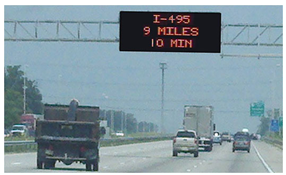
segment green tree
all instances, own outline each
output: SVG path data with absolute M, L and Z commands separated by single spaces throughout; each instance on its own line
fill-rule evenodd
M 8 90 L 5 90 L 5 102 L 4 106 L 5 110 L 4 116 L 5 114 L 5 128 L 9 128 L 10 127 L 14 124 L 19 122 L 20 117 L 19 117 L 22 113 L 23 104 L 22 97 L 21 93 L 18 92 L 10 89 L 6 89 Z
M 23 83 L 24 77 L 23 79 L 24 73 L 24 72 L 20 70 L 20 65 L 16 66 L 7 66 L 5 73 L 5 80 L 4 78 L 5 84 L 4 86 L 6 91 L 8 89 L 13 90 L 19 92 L 23 92 Z
M 258 128 L 258 133 L 262 135 L 262 136 L 267 135 L 265 134 L 269 131 L 270 119 L 271 118 L 267 118 L 263 116 L 263 118 L 262 116 L 260 120 L 261 122 L 261 123 Z
M 26 110 L 28 113 L 41 114 L 43 111 L 42 96 L 39 90 L 35 81 L 30 80 L 26 77 L 24 77 L 24 73 L 21 69 L 20 71 L 21 65 L 16 65 L 18 66 L 8 66 L 6 67 L 4 75 L 5 75 L 4 81 L 5 101 L 5 127 L 9 127 L 13 124 L 19 122 L 20 115 L 24 113 L 23 112 L 24 81 L 25 79 L 26 89 Z
M 35 81 L 27 80 L 26 83 L 27 88 L 26 91 L 26 95 L 27 111 L 28 111 L 35 114 L 41 114 L 43 112 L 42 95 L 41 95 L 39 90 L 37 86 Z

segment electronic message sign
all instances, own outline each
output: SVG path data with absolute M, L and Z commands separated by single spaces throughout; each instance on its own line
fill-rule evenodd
M 221 37 L 221 13 L 214 13 L 210 12 L 201 13 L 179 12 L 144 12 L 122 11 L 120 13 L 120 51 L 134 51 L 167 52 L 192 52 L 215 53 L 220 53 Z

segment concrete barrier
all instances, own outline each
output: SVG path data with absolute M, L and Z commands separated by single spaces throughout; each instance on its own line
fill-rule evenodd
M 114 146 L 128 144 L 146 142 L 156 141 L 165 140 L 170 140 L 171 138 L 171 136 L 163 136 L 157 137 L 159 136 L 153 136 L 155 137 L 149 136 L 151 137 L 127 137 L 108 139 L 101 139 L 100 141 L 100 145 L 101 147 Z M 37 144 L 35 141 L 31 140 L 29 141 L 6 141 L 4 142 L 5 146 L 5 153 L 11 152 L 15 153 L 16 152 L 33 152 L 37 150 Z

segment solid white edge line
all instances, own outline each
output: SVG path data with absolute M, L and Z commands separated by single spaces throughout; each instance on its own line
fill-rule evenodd
M 264 160 L 258 151 L 253 142 L 252 144 L 255 150 L 257 155 L 258 155 L 259 158 L 262 162 L 264 166 L 268 171 L 270 173 L 274 173 L 268 165 Z

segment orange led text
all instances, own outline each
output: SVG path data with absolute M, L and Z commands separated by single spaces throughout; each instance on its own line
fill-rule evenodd
M 157 35 L 158 33 L 158 35 L 169 36 L 198 36 L 199 34 L 199 29 L 196 27 L 158 27 Z

